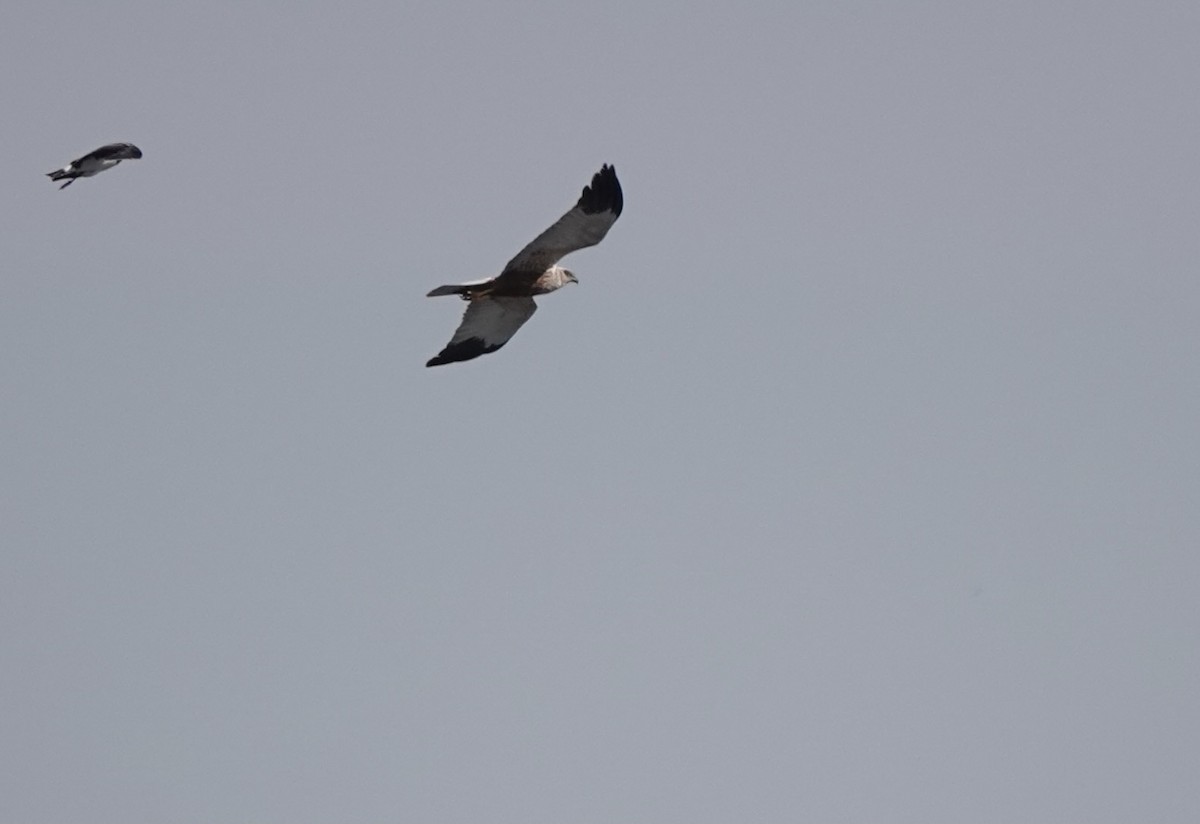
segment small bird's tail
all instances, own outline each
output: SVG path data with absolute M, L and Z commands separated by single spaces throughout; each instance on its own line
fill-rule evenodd
M 62 179 L 67 176 L 67 169 L 59 169 L 46 174 L 51 180 L 56 182 Z

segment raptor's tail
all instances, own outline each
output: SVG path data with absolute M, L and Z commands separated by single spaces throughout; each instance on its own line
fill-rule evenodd
M 466 295 L 469 290 L 469 286 L 465 285 L 457 285 L 452 284 L 440 286 L 434 289 L 427 294 L 428 297 L 452 295 Z

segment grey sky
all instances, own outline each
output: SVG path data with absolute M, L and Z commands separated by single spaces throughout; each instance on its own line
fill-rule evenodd
M 0 822 L 1196 821 L 1200 816 L 1200 586 L 1199 160 L 1200 9 L 1195 3 L 589 4 L 256 4 L 116 3 L 82 14 L 80 4 L 16 3 L 0 28 L 6 159 L 1 165 L 0 392 Z M 604 161 L 617 165 L 626 210 L 603 244 L 567 259 L 581 284 L 555 293 L 503 351 L 465 364 L 425 369 L 459 320 L 461 302 L 422 296 L 438 283 L 488 276 L 567 208 Z M 42 175 L 109 141 L 134 141 L 146 155 L 60 192 Z

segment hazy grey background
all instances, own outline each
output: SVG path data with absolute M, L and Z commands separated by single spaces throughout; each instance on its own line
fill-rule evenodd
M 0 31 L 5 160 L 0 164 L 2 497 L 0 614 L 0 818 L 5 822 L 827 822 L 1196 821 L 1200 816 L 1199 504 L 1200 8 L 1196 3 L 637 3 L 332 4 L 318 11 L 287 3 L 13 4 Z M 460 318 L 460 302 L 423 296 L 443 281 L 487 276 L 565 210 L 603 161 L 617 164 L 627 209 L 603 245 L 568 259 L 582 283 L 553 296 L 503 352 L 466 364 L 426 370 Z M 42 174 L 107 141 L 135 141 L 146 157 L 59 192 Z

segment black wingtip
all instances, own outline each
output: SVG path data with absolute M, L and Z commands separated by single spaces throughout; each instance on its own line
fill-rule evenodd
M 605 163 L 599 172 L 594 175 L 590 184 L 583 189 L 578 205 L 586 214 L 593 214 L 608 211 L 619 217 L 623 208 L 623 193 L 614 166 Z
M 503 347 L 503 343 L 496 345 L 487 345 L 483 339 L 475 337 L 449 345 L 436 356 L 432 358 L 426 363 L 426 367 L 430 367 L 469 360 L 495 351 Z

